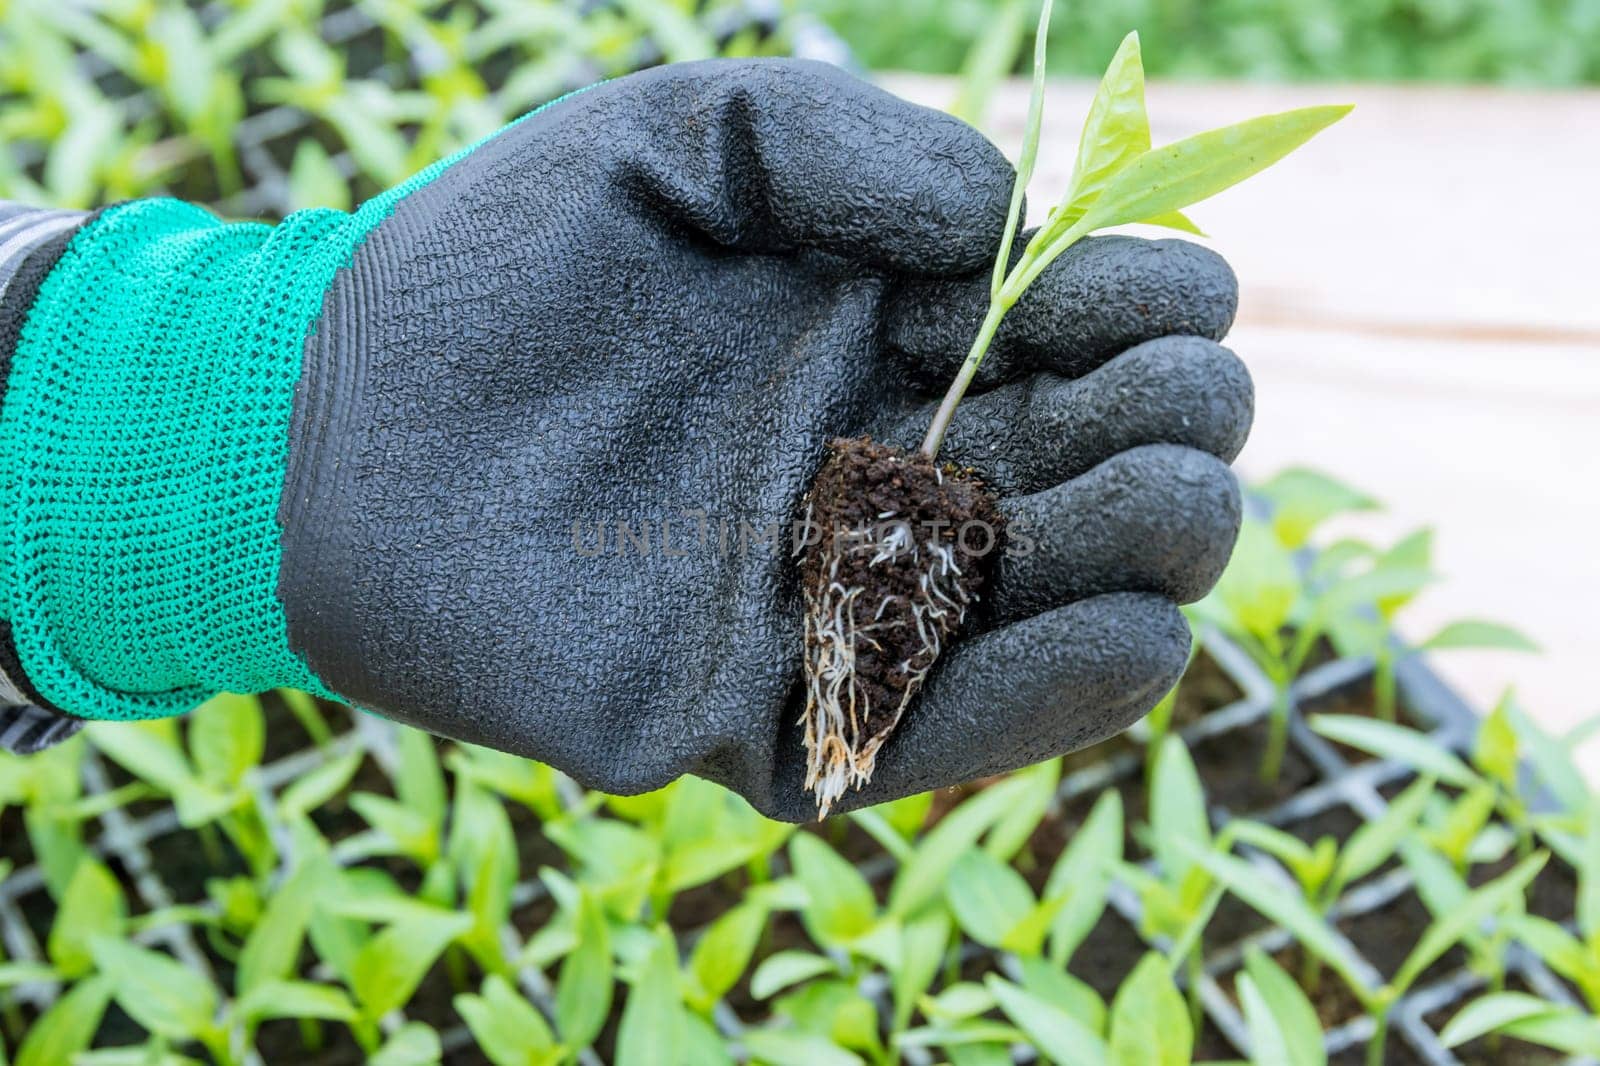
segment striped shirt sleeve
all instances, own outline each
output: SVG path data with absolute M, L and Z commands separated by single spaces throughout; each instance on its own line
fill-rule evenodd
M 0 404 L 3 404 L 13 351 L 20 328 L 44 278 L 64 250 L 73 233 L 91 217 L 88 212 L 42 209 L 0 200 Z M 47 705 L 30 689 L 18 663 L 9 627 L 0 616 L 0 750 L 29 755 L 69 738 L 82 726 L 81 721 Z

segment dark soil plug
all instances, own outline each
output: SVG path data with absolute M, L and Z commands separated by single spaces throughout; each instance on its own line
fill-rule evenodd
M 877 751 L 892 732 L 942 651 L 956 635 L 984 584 L 990 561 L 1003 544 L 1004 521 L 990 495 L 971 471 L 863 438 L 835 439 L 805 501 L 810 536 L 801 563 L 805 618 L 807 789 L 813 791 L 822 817 L 850 786 L 859 787 L 871 779 Z

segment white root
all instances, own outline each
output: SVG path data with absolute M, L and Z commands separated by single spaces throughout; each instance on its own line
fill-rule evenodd
M 907 523 L 899 522 L 879 534 L 833 538 L 818 583 L 804 590 L 807 700 L 803 717 L 808 764 L 805 787 L 814 793 L 821 819 L 850 787 L 859 788 L 871 780 L 877 752 L 887 740 L 941 652 L 940 625 L 953 612 L 956 627 L 964 620 L 968 603 L 953 549 L 933 539 L 918 546 Z M 899 667 L 911 676 L 889 721 L 868 734 L 864 726 L 871 720 L 870 697 L 856 675 L 858 649 L 884 647 L 870 633 L 914 626 L 921 648 Z M 840 563 L 845 552 L 870 553 L 869 566 L 878 566 L 909 553 L 915 562 L 927 561 L 908 620 L 903 612 L 884 616 L 898 597 L 890 596 L 877 603 L 862 603 L 863 587 L 845 588 L 838 580 Z M 861 615 L 872 620 L 862 625 Z

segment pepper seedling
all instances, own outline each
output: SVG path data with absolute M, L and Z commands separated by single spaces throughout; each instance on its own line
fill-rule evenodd
M 1137 33 L 1128 34 L 1112 59 L 1088 113 L 1067 192 L 1011 262 L 1022 221 L 1024 194 L 1037 160 L 1041 134 L 1050 0 L 1045 0 L 1036 33 L 1030 103 L 1011 201 L 991 277 L 989 306 L 965 359 L 915 453 L 861 438 L 834 440 L 805 500 L 806 516 L 822 533 L 801 559 L 807 699 L 804 718 L 808 763 L 805 783 L 823 817 L 847 790 L 870 781 L 878 750 L 891 734 L 945 647 L 955 638 L 982 585 L 1004 530 L 993 499 L 972 471 L 937 461 L 943 441 L 1006 316 L 1049 265 L 1094 231 L 1137 222 L 1199 233 L 1181 209 L 1217 194 L 1277 161 L 1351 110 L 1348 106 L 1309 107 L 1255 118 L 1153 148 L 1144 98 L 1144 76 Z M 972 545 L 959 532 L 975 523 L 988 528 L 989 536 Z

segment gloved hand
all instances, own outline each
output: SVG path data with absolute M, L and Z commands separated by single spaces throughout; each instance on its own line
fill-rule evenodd
M 211 692 L 291 684 L 332 693 L 432 732 L 548 761 L 589 787 L 635 793 L 690 771 L 729 785 L 771 816 L 804 820 L 800 608 L 788 528 L 830 437 L 863 434 L 915 446 L 980 321 L 1013 175 L 1002 155 L 975 130 L 816 63 L 759 60 L 672 65 L 604 84 L 557 102 L 351 216 L 306 212 L 276 227 L 226 226 L 170 201 L 114 207 L 87 224 L 45 280 L 22 332 L 0 428 L 0 457 L 30 472 L 8 525 L 7 601 L 23 671 L 43 698 L 77 715 L 131 717 L 180 712 Z M 1226 465 L 1244 442 L 1253 406 L 1249 376 L 1218 340 L 1235 312 L 1235 280 L 1217 255 L 1182 241 L 1087 240 L 1052 266 L 1008 318 L 978 384 L 957 414 L 943 454 L 976 467 L 1003 499 L 1015 542 L 968 633 L 944 659 L 849 808 L 1009 769 L 1102 740 L 1143 714 L 1179 676 L 1190 638 L 1175 604 L 1203 596 L 1226 562 L 1240 516 L 1237 487 Z M 783 523 L 777 544 L 750 534 Z

